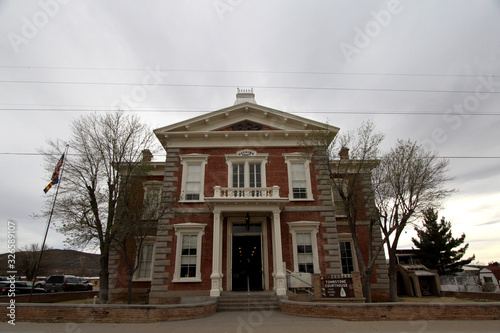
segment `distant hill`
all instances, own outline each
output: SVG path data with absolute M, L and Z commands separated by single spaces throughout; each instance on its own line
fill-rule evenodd
M 38 276 L 48 276 L 52 275 L 65 274 L 81 276 L 99 276 L 99 255 L 72 250 L 49 249 L 44 251 L 41 265 Z M 0 276 L 5 276 L 7 271 L 8 252 L 3 254 L 0 254 Z M 26 275 L 21 270 L 22 265 L 20 251 L 16 255 L 16 270 L 18 271 L 18 275 L 22 276 Z

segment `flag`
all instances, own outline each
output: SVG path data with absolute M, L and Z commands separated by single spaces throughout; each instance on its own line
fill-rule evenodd
M 59 180 L 59 176 L 60 170 L 63 164 L 64 160 L 64 154 L 63 154 L 57 164 L 55 168 L 54 172 L 52 176 L 51 181 L 44 189 L 44 193 L 47 193 L 54 184 L 58 184 Z

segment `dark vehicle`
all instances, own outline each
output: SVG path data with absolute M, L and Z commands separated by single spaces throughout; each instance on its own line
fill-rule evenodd
M 56 292 L 65 291 L 63 292 L 72 291 L 88 291 L 93 289 L 93 285 L 83 278 L 72 276 L 74 275 L 55 275 L 49 277 L 45 282 L 45 290 L 49 292 Z
M 93 284 L 86 280 L 87 279 L 80 278 L 81 281 L 80 282 L 83 286 L 83 290 L 92 291 L 93 289 Z
M 76 277 L 72 275 L 53 275 L 48 278 L 45 282 L 45 290 L 48 292 L 59 292 L 63 291 L 63 285 L 65 284 L 68 279 L 75 279 Z
M 17 294 L 30 294 L 31 290 L 31 285 L 26 282 L 22 281 L 15 281 L 14 284 L 14 293 Z M 7 281 L 0 281 L 0 294 L 4 295 L 8 295 L 11 291 L 11 283 Z M 44 289 L 40 288 L 34 288 L 32 293 L 43 293 L 47 292 Z
M 85 279 L 76 277 L 68 277 L 62 286 L 62 290 L 65 291 L 85 291 L 92 290 L 92 285 L 88 283 Z

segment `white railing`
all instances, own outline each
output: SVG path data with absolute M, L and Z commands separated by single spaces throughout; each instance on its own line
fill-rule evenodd
M 245 188 L 224 187 L 218 186 L 214 186 L 214 198 L 241 198 L 245 199 L 268 198 L 280 198 L 279 193 L 279 186 L 267 187 Z

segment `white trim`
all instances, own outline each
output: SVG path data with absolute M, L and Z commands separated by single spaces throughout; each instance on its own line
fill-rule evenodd
M 190 154 L 186 155 L 179 155 L 182 167 L 181 192 L 181 196 L 179 202 L 183 202 L 187 203 L 192 202 L 204 202 L 204 194 L 205 172 L 205 166 L 207 163 L 209 155 L 207 154 Z M 188 164 L 201 165 L 200 174 L 200 191 L 198 200 L 188 200 L 184 199 L 185 197 L 186 185 L 188 173 Z
M 289 194 L 289 201 L 313 201 L 314 199 L 312 191 L 311 179 L 310 164 L 310 156 L 299 152 L 295 152 L 297 153 L 283 154 L 285 161 L 287 165 L 288 174 Z M 304 168 L 306 184 L 306 198 L 294 198 L 293 193 L 292 165 L 294 163 L 304 163 Z
M 294 272 L 299 272 L 298 264 L 297 241 L 297 233 L 311 233 L 311 240 L 313 259 L 313 266 L 315 274 L 320 274 L 319 259 L 318 252 L 317 239 L 317 235 L 320 222 L 312 221 L 298 221 L 294 222 L 288 222 L 289 230 L 292 236 L 293 255 L 294 265 Z
M 176 240 L 176 246 L 175 267 L 174 276 L 171 282 L 201 282 L 201 266 L 202 244 L 202 238 L 206 225 L 207 224 L 193 223 L 187 222 L 189 223 L 175 224 L 173 226 L 175 230 Z M 184 278 L 180 276 L 181 267 L 182 237 L 185 235 L 197 235 L 197 245 L 196 272 L 196 276 L 192 277 Z

